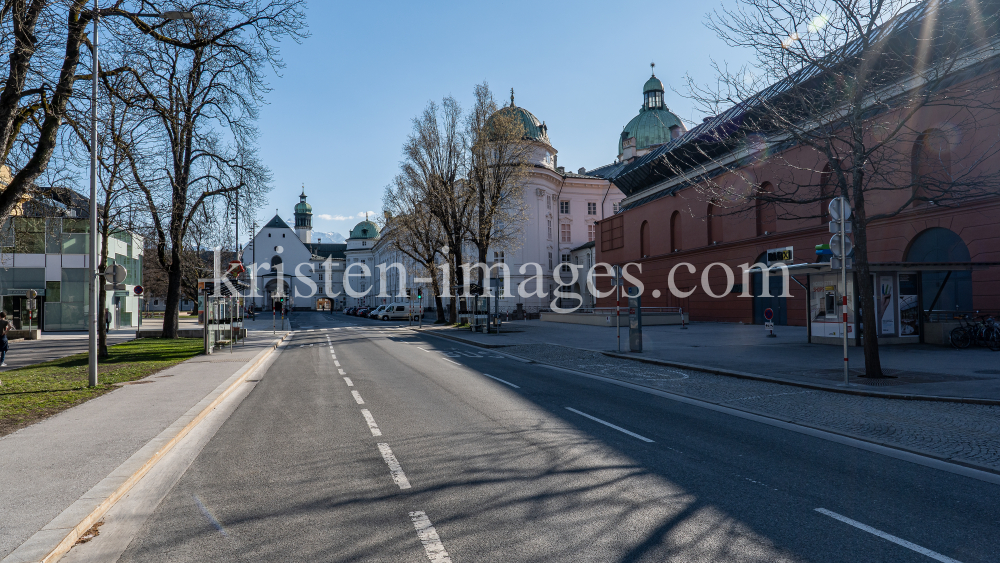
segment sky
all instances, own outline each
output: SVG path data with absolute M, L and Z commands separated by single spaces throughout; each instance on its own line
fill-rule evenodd
M 701 83 L 713 81 L 712 59 L 737 67 L 750 59 L 750 54 L 729 48 L 704 26 L 705 14 L 721 4 L 673 0 L 656 2 L 526 1 L 470 2 L 339 2 L 312 0 L 307 9 L 310 36 L 300 44 L 284 42 L 281 53 L 287 66 L 269 80 L 272 88 L 260 116 L 260 155 L 273 174 L 273 189 L 257 219 L 262 224 L 278 213 L 289 220 L 303 186 L 313 209 L 314 242 L 326 232 L 344 235 L 370 211 L 381 215 L 383 191 L 398 171 L 402 146 L 416 117 L 429 101 L 452 95 L 468 109 L 476 83 L 488 82 L 499 102 L 508 101 L 513 86 L 516 105 L 527 109 L 547 124 L 549 137 L 558 154 L 559 164 L 569 170 L 597 168 L 616 159 L 618 135 L 642 104 L 642 87 L 650 74 L 650 61 L 666 87 L 665 104 L 691 126 L 704 118 L 683 95 L 685 73 Z

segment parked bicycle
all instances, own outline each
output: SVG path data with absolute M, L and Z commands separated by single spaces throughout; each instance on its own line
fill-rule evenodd
M 977 321 L 973 322 L 968 314 L 961 319 L 962 325 L 952 330 L 950 334 L 950 339 L 953 346 L 960 349 L 969 348 L 972 344 L 987 347 L 994 351 L 1000 351 L 1000 324 L 993 317 L 984 315 L 979 316 Z

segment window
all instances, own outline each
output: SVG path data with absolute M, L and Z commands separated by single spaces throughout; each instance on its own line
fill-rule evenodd
M 643 259 L 650 255 L 650 227 L 648 221 L 643 221 L 640 227 L 640 254 Z
M 505 252 L 502 251 L 498 252 L 494 252 L 494 263 L 505 263 L 505 258 L 504 253 Z
M 721 219 L 717 215 L 717 207 L 713 204 L 709 204 L 707 210 L 707 224 L 708 244 L 711 245 L 723 242 L 723 224 Z
M 551 220 L 547 220 L 548 234 L 548 240 L 552 240 L 552 222 Z
M 612 210 L 613 214 L 617 214 L 619 211 L 620 206 L 619 202 L 614 202 L 612 205 Z
M 590 215 L 597 215 L 597 206 L 596 202 L 588 202 L 587 205 L 587 214 Z
M 547 209 L 550 209 L 551 211 L 552 205 L 552 199 L 551 195 L 546 195 L 546 199 Z
M 559 202 L 559 210 L 560 214 L 570 214 L 570 201 L 563 200 Z
M 323 281 L 323 274 L 321 273 L 318 274 L 318 279 L 319 281 Z
M 284 237 L 286 236 L 284 232 L 282 235 L 282 238 L 286 238 Z
M 571 242 L 571 224 L 560 224 L 560 241 L 567 243 Z
M 269 239 L 272 235 L 271 233 L 268 233 L 268 234 Z
M 562 262 L 561 270 L 564 272 L 570 272 L 571 270 L 570 266 L 571 258 L 571 254 L 563 254 L 561 262 Z
M 588 242 L 593 242 L 595 241 L 596 233 L 596 224 L 589 224 L 588 226 L 587 224 L 588 232 Z
M 938 129 L 930 129 L 921 134 L 914 144 L 911 168 L 912 178 L 912 194 L 915 206 L 931 203 L 945 193 L 949 185 L 951 177 L 951 160 L 950 142 L 944 132 Z
M 317 286 L 317 294 L 322 294 L 323 292 L 323 287 L 321 286 Z
M 676 252 L 682 249 L 681 234 L 681 216 L 679 211 L 674 211 L 670 220 L 670 232 L 671 250 Z
M 397 306 L 396 309 L 397 312 L 403 312 L 405 311 L 405 307 L 403 306 Z
M 552 269 L 553 267 L 553 256 L 551 252 L 549 252 L 548 255 L 548 259 L 549 269 Z

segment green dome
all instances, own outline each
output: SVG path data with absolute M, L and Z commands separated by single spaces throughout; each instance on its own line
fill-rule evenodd
M 311 205 L 305 202 L 300 202 L 294 206 L 294 213 L 311 213 L 312 209 Z
M 514 104 L 513 88 L 511 91 L 511 102 L 509 106 L 504 106 L 493 115 L 502 114 L 508 115 L 512 113 L 521 123 L 524 130 L 524 138 L 548 144 L 551 144 L 547 135 L 547 127 L 542 123 L 529 111 Z M 493 116 L 489 119 L 492 120 Z
M 641 150 L 651 146 L 667 142 L 672 140 L 671 127 L 678 126 L 685 130 L 679 118 L 667 109 L 648 109 L 644 109 L 623 128 L 627 135 L 623 134 L 619 141 L 618 153 L 623 154 L 623 138 L 636 138 L 636 150 Z
M 370 239 L 377 238 L 379 234 L 379 230 L 376 224 L 370 221 L 366 220 L 357 224 L 351 231 L 348 238 L 355 239 Z
M 664 87 L 661 81 L 653 75 L 646 82 L 643 89 L 643 93 L 654 91 L 664 91 Z

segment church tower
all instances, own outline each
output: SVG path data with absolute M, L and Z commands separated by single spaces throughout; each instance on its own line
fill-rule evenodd
M 294 206 L 294 210 L 295 232 L 303 243 L 311 243 L 311 237 L 312 227 L 311 223 L 312 215 L 312 206 L 306 202 L 307 197 L 304 192 L 304 185 L 300 197 L 300 202 Z

